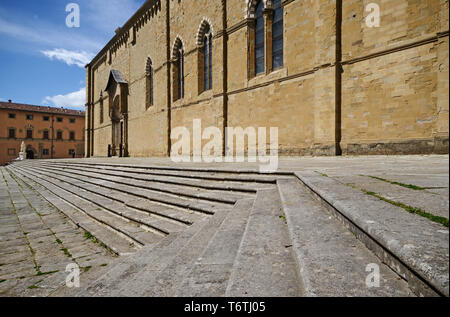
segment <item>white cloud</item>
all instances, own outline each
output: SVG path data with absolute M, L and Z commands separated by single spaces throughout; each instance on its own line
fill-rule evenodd
M 54 59 L 59 60 L 65 62 L 68 66 L 74 65 L 83 68 L 94 58 L 94 54 L 83 51 L 71 51 L 64 49 L 56 49 L 43 51 L 40 52 L 52 60 Z
M 34 44 L 30 47 L 55 47 L 57 46 L 69 49 L 81 49 L 87 51 L 97 51 L 101 49 L 103 40 L 99 40 L 99 36 L 84 34 L 80 32 L 75 32 L 72 30 L 65 27 L 56 26 L 45 22 L 38 22 L 32 25 L 26 25 L 26 22 L 22 23 L 10 22 L 0 17 L 0 33 L 24 43 L 28 44 Z M 25 19 L 17 19 L 14 21 L 21 21 Z
M 52 97 L 48 96 L 41 102 L 45 105 L 50 105 L 58 107 L 64 107 L 77 110 L 84 110 L 84 107 L 86 99 L 86 88 L 82 88 L 78 91 L 74 92 L 64 95 L 57 95 Z

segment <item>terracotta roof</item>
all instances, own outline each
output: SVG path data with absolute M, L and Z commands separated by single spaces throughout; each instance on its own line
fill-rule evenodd
M 64 108 L 60 108 L 44 106 L 40 106 L 24 104 L 15 103 L 7 102 L 0 102 L 0 109 L 15 110 L 21 111 L 36 112 L 54 114 L 69 115 L 82 116 L 86 115 L 84 111 L 72 110 Z

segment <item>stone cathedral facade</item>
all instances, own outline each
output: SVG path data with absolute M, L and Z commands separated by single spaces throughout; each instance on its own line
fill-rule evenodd
M 227 127 L 278 127 L 280 155 L 424 154 L 429 153 L 448 153 L 449 121 L 449 21 L 448 0 L 226 0 L 148 0 L 116 33 L 110 41 L 87 66 L 86 143 L 86 156 L 166 156 L 170 154 L 172 128 L 180 127 L 192 128 L 193 119 L 201 119 L 203 127 L 214 126 L 223 130 Z M 380 8 L 380 26 L 370 26 L 365 22 L 371 12 L 366 9 L 371 2 Z

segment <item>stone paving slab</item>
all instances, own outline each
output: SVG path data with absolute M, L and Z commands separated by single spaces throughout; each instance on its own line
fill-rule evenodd
M 415 190 L 398 185 L 393 184 L 377 179 L 372 178 L 368 176 L 338 176 L 333 178 L 344 184 L 350 184 L 364 190 L 376 193 L 388 199 L 421 209 L 434 215 L 449 218 L 449 204 L 448 195 L 443 195 L 427 190 Z

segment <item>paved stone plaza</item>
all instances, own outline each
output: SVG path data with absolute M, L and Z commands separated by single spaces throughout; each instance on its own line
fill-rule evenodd
M 26 161 L 0 168 L 0 296 L 440 296 L 448 296 L 449 235 L 449 156 L 373 156 L 360 157 L 281 158 L 277 174 L 260 174 L 255 163 L 211 164 L 173 163 L 168 159 L 143 159 L 139 158 Z M 66 265 L 77 263 L 81 272 L 81 288 L 66 288 Z M 370 263 L 378 266 L 381 274 L 379 287 L 369 287 L 366 282 Z

